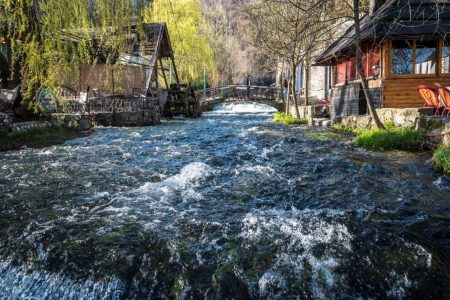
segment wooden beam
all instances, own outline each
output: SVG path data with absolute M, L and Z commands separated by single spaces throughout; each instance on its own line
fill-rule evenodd
M 174 60 L 174 56 L 172 54 L 170 58 L 171 59 L 173 68 L 175 75 L 175 79 L 177 84 L 179 84 L 180 83 L 177 70 L 176 65 Z
M 162 73 L 166 88 L 169 89 L 169 87 L 166 76 L 163 63 L 161 58 L 159 58 L 159 60 L 161 67 Z

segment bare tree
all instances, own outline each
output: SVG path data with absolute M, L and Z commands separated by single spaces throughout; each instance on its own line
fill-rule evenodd
M 360 0 L 353 0 L 353 15 L 355 35 L 355 52 L 356 67 L 360 78 L 370 115 L 371 115 L 376 126 L 378 128 L 384 129 L 384 126 L 379 117 L 376 111 L 373 100 L 372 96 L 370 93 L 368 82 L 363 68 L 362 57 L 361 40 L 360 17 Z M 373 5 L 375 5 L 375 1 L 372 1 Z M 373 9 L 373 7 L 370 8 Z
M 297 69 L 305 60 L 317 41 L 315 37 L 319 37 L 320 28 L 318 20 L 321 18 L 322 11 L 317 4 L 317 0 L 291 0 L 287 1 L 275 0 L 259 1 L 252 4 L 248 12 L 249 18 L 252 22 L 252 33 L 255 35 L 254 44 L 264 49 L 273 56 L 279 57 L 288 64 L 290 71 L 292 75 L 289 82 L 289 94 L 294 100 L 295 115 L 299 117 L 298 100 L 298 95 L 295 89 L 297 78 Z M 286 107 L 286 112 L 289 113 L 289 103 Z

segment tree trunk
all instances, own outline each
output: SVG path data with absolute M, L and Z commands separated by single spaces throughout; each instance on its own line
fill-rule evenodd
M 305 57 L 304 64 L 304 86 L 305 84 L 304 93 L 304 100 L 305 112 L 306 110 L 306 106 L 308 105 L 309 93 L 309 80 L 310 82 L 309 74 L 308 61 Z
M 297 96 L 295 86 L 296 88 L 296 82 L 297 76 L 296 71 L 298 66 L 296 66 L 294 65 L 292 69 L 293 74 L 292 78 L 293 96 L 295 112 L 296 116 L 294 117 L 299 118 L 300 118 L 300 115 L 298 105 L 298 98 Z
M 285 99 L 286 103 L 285 102 L 286 107 L 285 110 L 286 114 L 289 114 L 290 112 L 290 94 L 291 84 L 289 79 L 288 83 L 287 94 L 287 99 Z
M 287 102 L 285 103 L 286 107 L 285 109 L 287 116 L 289 113 L 289 99 L 291 91 L 291 83 L 289 79 L 288 84 L 288 89 L 286 95 L 287 95 L 286 99 L 283 99 Z M 284 98 L 284 93 L 283 96 Z
M 370 115 L 371 115 L 376 126 L 378 128 L 384 129 L 384 126 L 379 118 L 374 105 L 372 97 L 370 93 L 367 79 L 364 73 L 362 62 L 361 38 L 360 25 L 360 15 L 359 0 L 353 0 L 354 22 L 355 32 L 356 54 L 356 63 L 357 71 L 361 79 L 363 89 Z

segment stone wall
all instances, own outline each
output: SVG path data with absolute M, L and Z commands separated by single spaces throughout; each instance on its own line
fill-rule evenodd
M 309 84 L 310 92 L 310 97 L 314 97 L 318 99 L 323 99 L 328 97 L 328 92 L 326 88 L 327 82 L 327 67 L 319 66 L 312 66 L 310 69 L 310 77 L 311 79 Z
M 61 122 L 71 127 L 78 127 L 81 131 L 85 131 L 88 123 L 83 121 L 89 119 L 93 125 L 126 127 L 155 125 L 160 123 L 160 106 L 159 99 L 150 97 L 142 98 L 137 98 L 121 95 L 111 96 L 89 99 L 85 109 L 80 109 L 76 107 L 80 105 L 76 100 L 74 104 L 68 105 L 59 113 L 52 114 L 52 119 Z
M 396 109 L 390 108 L 385 108 L 381 109 L 377 109 L 378 115 L 383 123 L 391 122 L 398 127 L 413 128 L 422 132 L 434 143 L 439 143 L 450 144 L 450 117 L 437 117 L 432 115 L 432 111 L 430 109 L 416 108 Z M 371 129 L 374 125 L 371 115 L 354 116 L 344 116 L 338 117 L 333 120 L 333 123 L 339 123 L 347 127 L 363 129 Z
M 448 118 L 442 117 L 438 117 L 432 116 L 432 112 L 430 109 L 416 108 L 397 109 L 391 108 L 381 108 L 376 110 L 380 119 L 384 123 L 391 122 L 398 127 L 411 127 L 419 129 L 426 129 L 430 127 L 429 122 L 440 122 L 440 120 L 445 120 Z M 374 126 L 371 115 L 352 115 L 350 116 L 341 116 L 333 119 L 333 123 L 341 123 L 344 125 L 354 128 L 368 129 Z
M 50 127 L 52 124 L 50 122 L 30 121 L 29 122 L 25 122 L 15 123 L 11 124 L 11 129 L 12 133 L 22 133 L 34 128 L 43 128 Z

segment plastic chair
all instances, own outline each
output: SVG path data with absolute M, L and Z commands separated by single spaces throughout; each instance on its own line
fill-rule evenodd
M 443 84 L 435 83 L 435 85 L 438 90 L 438 92 L 442 101 L 444 105 L 444 109 L 442 113 L 443 116 L 445 112 L 446 110 L 447 112 L 447 116 L 449 116 L 450 114 L 450 90 L 448 90 L 445 86 L 441 85 Z
M 435 116 L 439 116 L 439 105 L 440 107 L 439 100 L 439 94 L 438 90 L 435 86 L 427 85 L 420 85 L 417 87 L 419 93 L 425 101 L 423 108 L 424 107 L 430 107 L 435 109 L 435 113 L 434 114 Z

